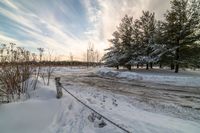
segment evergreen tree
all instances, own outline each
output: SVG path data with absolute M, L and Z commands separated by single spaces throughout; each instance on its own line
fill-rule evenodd
M 119 65 L 122 65 L 120 61 L 120 58 L 122 51 L 121 52 L 122 48 L 120 41 L 120 35 L 116 30 L 113 34 L 113 36 L 114 38 L 109 40 L 110 43 L 111 41 L 112 45 L 109 49 L 105 50 L 108 51 L 103 57 L 102 60 L 105 60 L 105 64 L 108 66 L 113 67 L 117 67 L 117 69 L 119 69 Z
M 155 44 L 153 46 L 153 50 L 152 54 L 151 54 L 155 61 L 159 62 L 161 68 L 163 63 L 163 65 L 167 65 L 171 63 L 173 53 L 170 48 L 171 47 L 167 47 L 168 45 L 167 46 L 168 42 L 167 44 L 168 37 L 166 36 L 167 32 L 166 28 L 164 27 L 166 27 L 166 23 L 162 21 L 158 21 L 156 24 L 155 35 Z
M 179 66 L 180 64 L 184 65 L 186 63 L 183 61 L 190 61 L 188 57 L 197 58 L 189 51 L 193 51 L 192 49 L 198 48 L 197 41 L 200 37 L 200 33 L 198 31 L 200 27 L 199 28 L 200 17 L 199 19 L 200 13 L 200 1 L 198 0 L 174 0 L 172 1 L 171 2 L 171 10 L 167 11 L 165 15 L 166 21 L 166 25 L 168 40 L 168 46 L 169 44 L 172 49 L 175 49 L 175 56 L 174 60 L 175 64 L 175 72 L 177 73 L 179 70 Z
M 131 56 L 131 43 L 133 42 L 132 39 L 132 30 L 133 32 L 132 25 L 133 21 L 131 20 L 133 19 L 132 17 L 128 17 L 126 14 L 124 18 L 122 18 L 121 22 L 117 28 L 117 32 L 116 30 L 113 34 L 113 39 L 112 39 L 108 41 L 112 43 L 112 47 L 106 50 L 109 51 L 104 55 L 103 60 L 105 60 L 105 64 L 109 66 L 115 66 L 118 68 L 119 65 L 126 66 L 130 71 L 131 67 L 129 64 L 126 63 L 130 60 Z
M 146 63 L 146 69 L 149 69 L 149 62 L 151 65 L 154 61 L 151 57 L 151 52 L 153 52 L 152 46 L 154 45 L 155 37 L 154 39 L 155 31 L 155 25 L 156 23 L 155 18 L 155 14 L 153 13 L 148 12 L 150 11 L 143 11 L 143 14 L 140 18 L 140 25 L 141 31 L 142 41 L 140 45 L 142 45 L 144 50 L 143 49 L 144 54 L 143 52 L 143 57 L 140 59 L 144 62 L 142 63 Z
M 131 46 L 133 42 L 132 36 L 133 34 L 133 26 L 132 28 L 133 22 L 133 18 L 128 16 L 129 15 L 125 15 L 125 16 L 122 20 L 122 21 L 119 26 L 118 29 L 120 36 L 121 46 L 120 50 L 121 48 L 121 54 L 120 61 L 122 65 L 126 66 L 129 70 L 131 69 L 131 65 L 127 64 L 127 62 L 131 60 L 132 51 Z
M 133 29 L 132 34 L 132 42 L 130 47 L 131 55 L 131 59 L 126 63 L 129 65 L 137 65 L 137 66 L 142 63 L 141 58 L 139 57 L 143 56 L 144 51 L 143 53 L 142 37 L 141 34 L 142 36 L 142 33 L 140 29 L 140 22 L 137 18 L 137 20 L 135 20 L 133 25 L 132 28 Z

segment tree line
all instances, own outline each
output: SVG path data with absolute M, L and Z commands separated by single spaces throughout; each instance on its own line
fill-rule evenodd
M 112 34 L 113 38 L 108 41 L 113 45 L 105 51 L 107 51 L 103 58 L 107 66 L 114 67 L 124 66 L 131 70 L 131 66 L 141 66 L 146 65 L 146 69 L 152 68 L 154 64 L 155 65 L 164 66 L 168 66 L 175 70 L 176 74 L 178 72 L 180 67 L 194 67 L 192 68 L 200 67 L 200 0 L 173 0 L 169 3 L 171 4 L 171 9 L 166 11 L 164 15 L 164 20 L 155 20 L 155 13 L 148 11 L 142 11 L 142 15 L 139 19 L 133 20 L 133 17 L 126 15 L 122 19 L 116 31 Z

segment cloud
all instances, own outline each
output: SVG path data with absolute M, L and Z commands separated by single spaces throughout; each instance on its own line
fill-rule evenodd
M 9 40 L 11 41 L 15 40 L 15 42 L 21 42 L 18 44 L 27 47 L 27 45 L 32 45 L 29 47 L 33 48 L 34 46 L 38 46 L 50 49 L 54 49 L 54 50 L 64 54 L 69 53 L 72 49 L 75 54 L 79 54 L 78 50 L 79 51 L 82 51 L 81 45 L 85 45 L 85 41 L 80 39 L 73 34 L 68 31 L 67 28 L 65 31 L 64 28 L 65 26 L 61 23 L 55 18 L 54 13 L 50 12 L 45 13 L 46 17 L 42 16 L 43 14 L 39 15 L 31 11 L 25 7 L 25 5 L 17 3 L 17 5 L 13 0 L 11 6 L 11 2 L 3 1 L 3 4 L 11 8 L 7 9 L 0 7 L 1 14 L 5 17 L 10 21 L 12 21 L 12 27 L 9 28 L 11 29 L 4 29 L 11 33 L 5 35 L 2 31 L 0 38 Z M 23 36 L 25 38 L 30 38 L 31 36 L 32 43 L 27 44 L 27 40 L 25 39 L 26 41 L 18 40 L 19 36 Z M 19 35 L 13 36 L 12 32 L 11 32 L 13 27 L 17 27 L 19 31 L 18 30 Z M 11 9 L 12 9 L 16 10 L 14 12 Z M 17 8 L 18 5 L 21 8 Z M 11 36 L 14 37 L 11 40 Z
M 107 40 L 111 38 L 114 31 L 124 15 L 127 14 L 137 18 L 141 15 L 141 10 L 148 10 L 156 12 L 158 18 L 162 18 L 163 13 L 169 6 L 169 1 L 153 0 L 155 1 L 149 0 L 92 0 L 61 0 L 57 1 L 53 0 L 44 0 L 40 1 L 32 0 L 2 0 L 0 3 L 0 39 L 3 40 L 14 41 L 21 46 L 25 47 L 33 51 L 35 51 L 38 47 L 42 47 L 48 49 L 53 49 L 57 54 L 64 55 L 69 55 L 70 52 L 78 59 L 82 58 L 83 52 L 85 52 L 87 48 L 89 42 L 93 42 L 96 48 L 103 52 L 109 45 Z

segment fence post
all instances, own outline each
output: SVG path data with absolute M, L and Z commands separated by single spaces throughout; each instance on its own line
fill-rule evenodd
M 55 80 L 57 93 L 57 97 L 59 100 L 62 96 L 63 95 L 62 90 L 62 86 L 60 82 L 60 77 L 56 77 Z

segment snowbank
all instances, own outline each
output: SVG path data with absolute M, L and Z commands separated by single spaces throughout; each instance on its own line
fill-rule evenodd
M 114 70 L 110 68 L 103 68 L 98 70 L 97 69 L 96 73 L 102 76 L 106 76 L 120 78 L 124 78 L 129 80 L 133 80 L 144 81 L 157 83 L 161 84 L 165 84 L 181 86 L 187 86 L 196 87 L 200 87 L 200 75 L 199 77 L 195 75 L 195 76 L 191 74 L 184 75 L 178 74 L 168 74 L 160 72 L 160 73 L 149 72 L 149 73 L 136 72 L 118 71 Z
M 55 90 L 51 87 L 43 86 L 41 82 L 39 81 L 37 85 L 37 89 L 34 91 L 31 86 L 29 90 L 30 99 L 29 99 L 25 101 L 20 101 L 7 104 L 0 105 L 0 132 L 3 133 L 40 133 L 44 131 L 48 128 L 51 123 L 54 116 L 59 106 L 59 101 L 55 98 L 56 94 Z
M 112 125 L 106 125 L 106 127 L 102 128 L 95 127 L 95 123 L 93 123 L 88 120 L 88 116 L 91 114 L 91 110 L 89 110 L 82 105 L 70 96 L 65 93 L 61 99 L 56 99 L 56 90 L 54 85 L 55 83 L 51 80 L 50 86 L 44 86 L 42 83 L 41 78 L 37 85 L 37 90 L 29 90 L 30 99 L 24 101 L 20 101 L 7 104 L 0 105 L 0 132 L 3 133 L 104 133 L 108 132 L 121 133 Z

